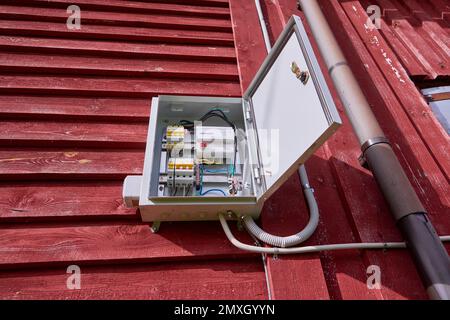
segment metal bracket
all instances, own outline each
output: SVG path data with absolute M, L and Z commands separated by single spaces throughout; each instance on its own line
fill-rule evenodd
M 237 222 L 237 227 L 238 231 L 242 232 L 243 231 L 245 230 L 243 224 L 242 219 L 238 219 Z
M 159 231 L 161 223 L 160 221 L 154 221 L 151 227 L 152 234 L 153 233 L 157 233 Z
M 386 144 L 391 145 L 389 140 L 385 137 L 376 137 L 366 141 L 361 147 L 362 154 L 358 157 L 358 160 L 361 166 L 369 170 L 369 168 L 365 155 L 366 151 L 371 147 L 378 144 Z
M 257 184 L 261 184 L 261 178 L 260 167 L 258 166 L 256 166 L 253 168 L 254 172 L 254 179 L 256 180 Z

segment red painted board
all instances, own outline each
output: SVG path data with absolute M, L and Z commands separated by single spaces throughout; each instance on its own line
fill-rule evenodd
M 75 264 L 80 265 L 89 265 L 123 263 L 135 263 L 198 259 L 207 260 L 229 258 L 241 259 L 245 257 L 258 255 L 237 249 L 226 238 L 220 225 L 216 222 L 162 223 L 158 233 L 153 233 L 149 225 L 138 222 L 110 222 L 81 223 L 74 226 L 56 223 L 41 225 L 36 224 L 32 229 L 26 225 L 5 225 L 0 231 L 0 269 L 8 269 L 45 267 Z M 239 236 L 245 242 L 251 241 L 248 235 L 239 232 Z M 238 233 L 234 228 L 234 233 Z
M 121 97 L 146 98 L 164 94 L 183 95 L 238 96 L 240 96 L 240 91 L 239 84 L 228 81 L 198 80 L 186 81 L 182 79 L 177 80 L 173 79 L 137 79 L 130 77 L 124 77 L 120 78 L 111 76 L 106 77 L 80 76 L 34 76 L 12 75 L 0 75 L 0 93 L 15 94 L 32 94 L 49 95 L 53 94 L 64 95 L 78 95 L 99 97 L 100 96 L 117 96 Z
M 69 299 L 83 300 L 108 299 L 119 300 L 123 299 L 162 300 L 178 299 L 185 300 L 211 299 L 218 300 L 232 300 L 239 299 L 254 300 L 267 299 L 267 292 L 260 259 L 242 259 L 238 261 L 231 259 L 218 261 L 176 262 L 153 264 L 129 265 L 112 265 L 91 267 L 81 266 L 80 290 L 68 290 L 67 285 L 68 278 L 73 274 L 67 272 L 67 265 L 56 268 L 42 270 L 1 272 L 0 277 L 0 298 L 9 300 L 38 299 L 52 300 Z
M 72 39 L 95 39 L 114 40 L 118 39 L 122 40 L 133 41 L 172 42 L 194 44 L 233 45 L 232 35 L 228 32 L 187 30 L 147 28 L 139 27 L 127 27 L 100 25 L 92 25 L 86 24 L 81 28 L 72 30 L 67 28 L 66 24 L 62 23 L 49 22 L 9 20 L 0 20 L 0 33 L 3 34 L 18 36 L 31 36 L 64 37 Z
M 227 32 L 232 32 L 230 23 L 226 20 L 220 20 L 216 18 L 202 17 L 193 17 L 171 14 L 173 15 L 143 14 L 126 13 L 114 12 L 115 13 L 93 11 L 83 8 L 82 15 L 82 24 L 103 25 L 137 27 L 149 27 L 173 29 L 218 31 Z M 0 18 L 7 20 L 20 20 L 43 21 L 65 23 L 70 15 L 67 12 L 67 8 L 38 8 L 7 5 L 0 5 Z
M 88 56 L 84 57 L 68 55 L 53 55 L 50 60 L 46 54 L 29 54 L 7 53 L 0 53 L 0 72 L 12 72 L 22 74 L 61 74 L 66 76 L 75 75 L 85 75 L 126 76 L 132 78 L 154 78 L 187 79 L 211 79 L 239 81 L 236 65 L 233 63 L 224 63 L 220 62 L 210 63 L 195 61 L 188 62 L 180 60 L 165 61 L 157 59 L 132 59 L 116 58 L 96 57 Z
M 115 181 L 76 181 L 48 182 L 44 181 L 30 182 L 6 182 L 0 183 L 0 223 L 13 222 L 21 222 L 26 223 L 56 221 L 88 221 L 92 220 L 131 219 L 139 222 L 140 218 L 136 209 L 129 209 L 125 208 L 122 197 L 123 180 Z
M 50 149 L 10 148 L 8 149 L 0 149 L 0 181 L 9 180 L 37 180 L 87 179 L 91 180 L 96 179 L 123 179 L 128 175 L 142 174 L 143 160 L 144 154 L 143 150 L 136 150 L 102 149 L 98 150 L 80 149 Z
M 64 121 L 35 121 L 37 120 L 19 121 L 10 120 L 8 121 L 0 121 L 0 146 L 29 147 L 56 147 L 73 148 L 77 147 L 108 148 L 119 148 L 124 149 L 135 148 L 144 149 L 146 144 L 148 127 L 147 122 L 139 123 L 125 123 L 92 122 L 91 123 Z
M 50 95 L 46 96 L 20 95 L 0 95 L 0 111 L 1 119 L 13 119 L 54 120 L 58 119 L 69 121 L 120 121 L 125 123 L 148 122 L 148 118 L 150 113 L 150 99 L 126 98 L 110 98 L 96 97 L 88 98 L 84 97 L 54 96 Z
M 20 36 L 8 36 L 0 35 L 0 48 L 5 51 L 33 53 L 57 54 L 88 55 L 114 57 L 137 58 L 159 58 L 164 60 L 181 59 L 185 61 L 199 60 L 203 62 L 210 61 L 220 61 L 235 62 L 235 48 L 231 46 L 189 45 L 140 42 L 132 43 L 121 40 L 109 40 L 101 41 L 90 39 L 85 40 L 52 38 L 47 38 Z
M 81 8 L 110 12 L 127 12 L 167 14 L 180 14 L 190 16 L 203 16 L 219 18 L 229 18 L 230 14 L 228 8 L 221 7 L 207 6 L 204 5 L 200 6 L 196 5 L 191 0 L 189 3 L 183 2 L 179 4 L 166 1 L 163 3 L 152 3 L 141 1 L 131 1 L 111 0 L 106 3 L 105 1 L 101 0 L 4 0 L 3 2 L 10 4 L 16 4 L 58 8 L 62 8 L 66 9 L 70 5 L 77 5 Z

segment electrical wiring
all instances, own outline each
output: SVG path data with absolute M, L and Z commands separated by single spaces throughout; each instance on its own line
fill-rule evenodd
M 203 166 L 199 166 L 200 174 L 200 188 L 198 192 L 200 196 L 204 196 L 208 194 L 213 192 L 220 193 L 224 196 L 226 197 L 227 196 L 225 192 L 223 190 L 219 189 L 211 189 L 204 192 L 202 192 L 203 188 L 203 174 L 204 170 Z
M 206 173 L 227 173 L 227 175 L 230 171 L 229 168 L 225 169 L 208 169 L 204 168 L 203 171 Z
M 229 177 L 234 177 L 236 172 L 238 147 L 236 126 L 228 117 L 223 110 L 218 108 L 214 107 L 202 116 L 198 121 L 204 122 L 212 118 L 219 118 L 232 128 L 234 132 L 234 150 L 233 163 L 229 167 L 222 169 L 204 168 L 203 165 L 214 165 L 215 163 L 206 159 L 201 159 L 199 167 L 200 173 L 200 186 L 198 190 L 198 195 L 203 196 L 212 193 L 219 193 L 226 197 L 227 196 L 226 192 L 221 189 L 211 189 L 203 192 L 203 172 L 217 174 L 221 173 L 225 174 Z M 194 130 L 195 122 L 188 120 L 180 120 L 178 124 L 188 130 Z M 177 195 L 176 194 L 178 190 L 175 186 L 175 171 L 174 169 L 173 183 L 174 187 L 174 191 L 173 195 Z M 184 195 L 187 196 L 188 192 L 187 190 Z
M 226 114 L 221 109 L 217 108 L 213 108 L 209 111 L 199 119 L 202 122 L 204 122 L 211 118 L 216 117 L 221 119 L 225 122 L 233 129 L 234 133 L 234 152 L 233 167 L 231 172 L 231 176 L 234 177 L 236 171 L 237 159 L 237 153 L 238 149 L 237 136 L 236 127 L 234 123 L 230 121 Z M 180 120 L 179 123 L 181 125 L 188 129 L 192 129 L 195 125 L 194 122 L 187 120 Z
M 185 195 L 183 196 L 187 197 L 188 196 L 191 189 L 191 185 L 189 185 L 185 192 Z

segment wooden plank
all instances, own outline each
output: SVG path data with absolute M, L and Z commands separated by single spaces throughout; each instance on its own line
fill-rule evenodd
M 0 121 L 0 146 L 29 147 L 62 147 L 66 148 L 81 147 L 122 148 L 126 149 L 131 148 L 139 148 L 144 149 L 146 144 L 148 127 L 147 123 L 120 123 L 94 122 L 88 123 L 61 121 L 38 121 L 34 120 L 26 121 L 11 121 Z
M 48 149 L 28 149 L 14 148 L 6 149 L 4 148 L 0 150 L 0 180 L 16 180 L 46 179 L 46 180 L 63 179 L 67 180 L 74 179 L 124 179 L 127 175 L 142 174 L 143 160 L 144 157 L 143 150 L 113 150 L 103 149 L 94 151 L 79 149 L 54 150 Z
M 351 243 L 361 241 L 352 222 L 348 217 L 351 213 L 350 209 L 343 200 L 342 191 L 338 187 L 338 178 L 331 165 L 334 156 L 330 150 L 328 142 L 307 162 L 307 167 L 316 198 L 318 203 L 321 220 L 317 233 L 311 240 L 315 243 L 325 244 L 336 243 Z M 378 299 L 383 298 L 377 290 L 370 290 L 367 286 L 367 280 L 368 276 L 366 272 L 369 265 L 364 257 L 363 251 L 355 251 L 335 252 L 325 252 L 321 254 L 321 261 L 331 299 L 355 300 Z
M 161 60 L 110 58 L 103 57 L 58 55 L 37 54 L 0 53 L 0 72 L 11 72 L 31 74 L 62 74 L 66 76 L 75 75 L 103 75 L 136 77 L 155 78 L 212 79 L 239 81 L 237 69 L 235 63 L 206 63 L 198 61 L 192 61 L 188 62 L 181 60 L 177 60 L 167 61 Z
M 378 66 L 379 70 L 384 74 L 392 90 L 396 94 L 401 106 L 411 122 L 414 126 L 427 147 L 431 151 L 436 163 L 438 164 L 444 174 L 446 179 L 450 181 L 450 163 L 447 161 L 450 157 L 449 144 L 450 146 L 450 140 L 448 135 L 438 121 L 433 115 L 422 95 L 417 89 L 415 85 L 410 79 L 400 63 L 396 58 L 395 54 L 377 30 L 367 30 L 364 26 L 364 21 L 368 20 L 365 11 L 358 1 L 352 1 L 341 4 L 344 10 Z
M 409 10 L 416 19 L 421 22 L 418 31 L 422 36 L 429 44 L 433 51 L 440 54 L 443 58 L 443 63 L 448 62 L 450 54 L 450 49 L 449 47 L 450 43 L 449 34 L 441 27 L 439 23 L 433 20 L 433 19 L 422 6 L 421 3 L 424 1 L 419 2 L 415 0 L 410 0 L 405 2 L 405 7 L 409 9 Z M 450 75 L 450 67 L 447 67 L 448 75 Z M 441 65 L 440 68 L 444 69 L 446 65 Z
M 101 12 L 88 10 L 83 7 L 82 14 L 82 24 L 88 24 L 109 25 L 135 27 L 148 27 L 191 30 L 206 30 L 213 31 L 232 32 L 230 21 L 207 17 L 193 17 L 177 15 L 174 12 L 172 15 L 150 14 L 148 13 L 142 14 L 114 12 Z M 38 8 L 8 5 L 0 5 L 0 18 L 8 20 L 21 20 L 44 21 L 63 23 L 65 24 L 69 15 L 66 8 L 57 9 L 55 8 Z
M 257 255 L 240 250 L 233 246 L 225 236 L 221 227 L 217 222 L 163 223 L 158 234 L 152 233 L 150 225 L 133 222 L 111 223 L 103 222 L 90 225 L 85 223 L 79 226 L 70 226 L 53 224 L 46 226 L 35 225 L 32 229 L 25 225 L 3 227 L 0 231 L 0 269 L 32 268 L 48 266 L 89 265 L 124 263 L 142 263 L 181 260 L 206 260 L 230 258 L 240 258 Z M 243 241 L 251 241 L 246 234 L 242 234 Z
M 394 26 L 394 22 L 388 23 L 391 18 L 393 14 L 392 10 L 388 11 L 385 11 L 383 17 L 380 21 L 382 27 L 378 31 L 389 44 L 389 45 L 395 53 L 397 57 L 402 63 L 403 66 L 407 71 L 409 75 L 419 78 L 432 77 L 419 61 L 397 36 L 393 31 Z M 367 8 L 372 4 L 367 0 L 361 0 L 360 2 L 363 7 Z
M 148 122 L 150 110 L 150 99 L 145 99 L 94 97 L 90 98 L 82 97 L 35 96 L 29 95 L 25 96 L 21 95 L 0 95 L 0 114 L 2 119 L 32 119 L 37 120 L 42 119 L 49 120 L 104 121 L 141 122 Z
M 87 267 L 81 267 L 81 290 L 67 290 L 67 280 L 70 275 L 66 273 L 66 267 L 49 270 L 3 272 L 0 276 L 0 299 L 44 299 L 48 300 L 71 299 L 79 300 L 83 299 L 139 299 L 148 300 L 152 299 L 163 300 L 169 299 L 194 300 L 201 299 L 232 300 L 236 299 L 247 300 L 258 300 L 267 298 L 264 276 L 259 259 L 245 260 L 241 259 L 237 261 L 230 260 L 218 261 L 211 261 L 138 265 Z
M 102 95 L 122 97 L 147 98 L 163 94 L 182 95 L 230 96 L 240 96 L 240 87 L 238 83 L 211 80 L 207 81 L 194 80 L 190 81 L 162 79 L 137 79 L 124 77 L 120 78 L 106 77 L 102 78 L 98 77 L 70 77 L 36 76 L 8 75 L 0 75 L 0 93 L 15 94 L 65 95 L 92 96 L 97 97 Z
M 359 153 L 357 140 L 347 138 L 354 133 L 347 124 L 345 128 L 341 128 L 338 136 L 329 143 L 333 155 L 332 164 L 336 173 L 338 187 L 342 194 L 342 198 L 350 213 L 349 218 L 354 225 L 357 239 L 364 242 L 377 242 L 400 241 L 402 238 L 397 229 L 386 204 L 369 171 L 362 171 L 356 157 Z M 407 251 L 396 251 L 378 252 L 364 251 L 364 255 L 367 265 L 374 265 L 380 267 L 382 279 L 381 284 L 381 289 L 374 291 L 378 299 L 425 299 L 426 295 L 411 257 Z M 343 144 L 348 145 L 347 149 L 343 148 Z
M 136 41 L 163 42 L 196 44 L 233 45 L 232 34 L 223 32 L 212 32 L 193 30 L 186 30 L 147 28 L 103 26 L 101 25 L 84 25 L 80 30 L 69 30 L 65 24 L 48 22 L 9 20 L 0 20 L 0 34 L 7 35 L 59 37 L 73 39 L 119 40 Z
M 4 0 L 3 3 L 45 7 L 66 8 L 70 5 L 77 5 L 84 9 L 107 11 L 120 12 L 156 13 L 159 14 L 180 14 L 192 16 L 208 16 L 218 18 L 229 18 L 229 12 L 228 8 L 209 6 L 201 6 L 193 5 L 191 1 L 189 4 L 184 3 L 180 4 L 168 3 L 169 2 L 160 3 L 133 1 L 110 0 L 107 4 L 102 0 Z
M 448 69 L 450 66 L 445 66 L 441 68 L 442 63 L 446 60 L 439 53 L 429 49 L 430 45 L 422 38 L 416 29 L 411 24 L 403 12 L 400 12 L 400 16 L 394 20 L 394 26 L 392 29 L 396 35 L 408 49 L 412 54 L 423 66 L 428 72 L 431 78 L 434 79 L 440 76 L 448 75 Z M 398 6 L 389 0 L 379 0 L 379 5 L 385 10 L 400 10 L 402 6 Z
M 328 299 L 329 295 L 318 254 L 296 257 L 280 257 L 276 259 L 269 257 L 267 262 L 268 266 L 272 297 L 276 299 Z M 230 0 L 230 6 L 235 38 L 236 49 L 241 80 L 242 91 L 244 92 L 266 56 L 266 50 L 260 30 L 259 23 L 254 2 L 249 2 L 244 5 L 240 1 Z M 293 190 L 294 186 L 292 184 L 283 188 L 276 194 L 284 196 L 273 196 L 265 206 L 262 216 L 262 225 L 269 232 L 282 233 L 288 233 L 294 229 L 298 232 L 298 228 L 302 227 L 302 221 L 304 210 L 304 204 L 297 197 Z M 276 208 L 273 203 L 279 204 Z
M 0 36 L 0 49 L 4 50 L 37 53 L 65 54 L 78 55 L 91 55 L 112 57 L 174 59 L 210 61 L 220 61 L 235 62 L 236 60 L 234 47 L 227 47 L 188 45 L 149 43 L 132 43 L 121 41 L 106 41 L 63 39 L 11 36 Z
M 229 4 L 228 0 L 191 0 L 190 3 L 196 5 L 202 6 L 204 5 L 208 6 L 227 7 L 229 6 Z M 165 2 L 170 3 L 184 4 L 185 2 L 185 0 L 165 0 Z M 147 0 L 135 0 L 144 2 Z
M 0 183 L 0 222 L 18 222 L 27 223 L 47 221 L 81 221 L 117 219 L 140 219 L 135 209 L 126 209 L 123 203 L 122 196 L 123 180 L 113 181 L 51 182 L 44 181 L 32 182 L 14 182 Z

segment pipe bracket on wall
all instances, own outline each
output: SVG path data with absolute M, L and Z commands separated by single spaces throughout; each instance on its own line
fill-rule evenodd
M 365 154 L 368 149 L 375 145 L 382 144 L 386 144 L 391 145 L 390 141 L 385 137 L 383 135 L 382 137 L 378 137 L 367 140 L 366 142 L 362 144 L 361 149 L 362 152 L 358 159 L 359 162 L 362 167 L 369 170 L 369 167 Z

